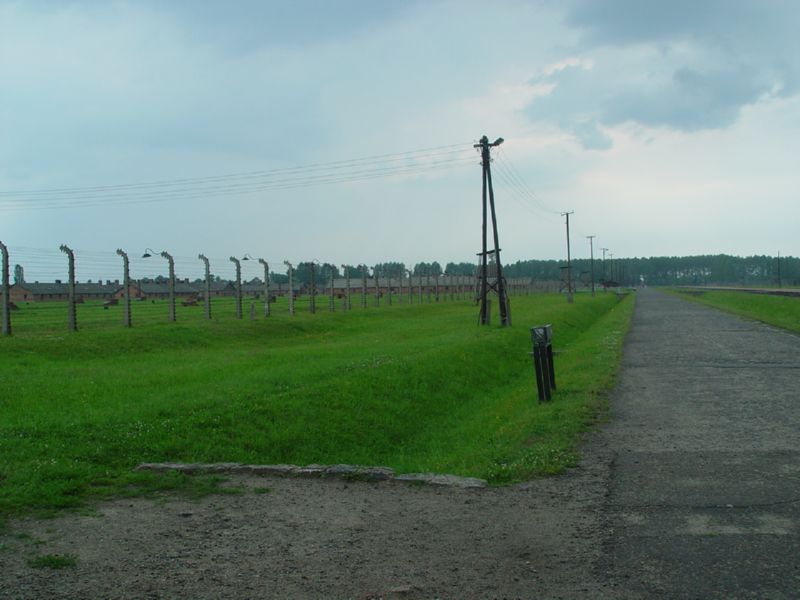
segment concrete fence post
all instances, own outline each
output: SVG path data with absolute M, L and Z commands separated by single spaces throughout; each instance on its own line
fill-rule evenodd
M 284 264 L 288 267 L 288 310 L 290 315 L 293 316 L 295 315 L 294 297 L 293 286 L 293 268 L 290 262 L 284 260 Z
M 329 292 L 329 311 L 334 313 L 335 309 L 335 299 L 334 286 L 335 280 L 334 276 L 335 274 L 333 265 L 330 265 Z
M 264 302 L 264 317 L 270 317 L 270 297 L 269 274 L 269 267 L 267 262 L 263 258 L 259 258 L 258 261 L 263 266 L 264 270 L 264 294 L 265 298 Z
M 121 249 L 117 249 L 116 252 L 123 260 L 123 300 L 124 304 L 123 309 L 123 321 L 125 327 L 132 327 L 131 310 L 130 285 L 129 256 Z
M 232 256 L 228 259 L 235 264 L 235 279 L 236 307 L 236 318 L 240 320 L 243 318 L 243 308 L 242 306 L 243 302 L 242 293 L 241 270 L 241 265 L 240 260 Z
M 172 323 L 176 321 L 176 305 L 175 280 L 174 259 L 168 252 L 163 251 L 159 254 L 168 261 L 168 286 L 169 308 L 169 319 Z
M 9 270 L 9 256 L 7 246 L 0 242 L 0 252 L 2 256 L 2 334 L 9 337 L 12 333 L 10 311 L 10 293 Z
M 361 305 L 362 309 L 367 309 L 367 267 L 363 265 L 362 269 L 362 278 L 361 301 Z
M 77 331 L 76 299 L 75 292 L 75 261 L 74 252 L 68 247 L 62 244 L 59 249 L 68 256 L 68 327 L 70 331 Z
M 380 288 L 379 271 L 376 265 L 373 269 L 373 277 L 375 284 L 375 306 L 378 307 L 380 306 Z
M 316 311 L 316 306 L 315 302 L 316 292 L 315 269 L 315 264 L 313 261 L 308 263 L 310 274 L 310 293 L 309 310 L 313 315 Z
M 351 309 L 351 301 L 350 278 L 350 271 L 346 265 L 342 265 L 343 272 L 345 277 L 346 289 L 343 306 L 344 311 L 347 311 Z
M 205 275 L 204 284 L 204 303 L 206 319 L 210 320 L 212 318 L 211 307 L 211 282 L 210 263 L 208 258 L 204 254 L 199 254 L 198 257 L 204 264 Z
M 431 303 L 431 292 L 430 271 L 430 267 L 428 267 L 426 274 L 426 299 L 427 303 Z

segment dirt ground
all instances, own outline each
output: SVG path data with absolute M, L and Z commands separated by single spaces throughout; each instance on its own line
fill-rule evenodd
M 27 520 L 15 523 L 3 542 L 11 547 L 0 553 L 0 598 L 395 598 L 506 598 L 611 596 L 613 584 L 596 584 L 597 574 L 592 572 L 601 544 L 599 522 L 605 490 L 607 461 L 595 461 L 566 475 L 505 488 L 461 489 L 393 482 L 374 483 L 316 479 L 231 477 L 228 484 L 244 488 L 242 494 L 210 496 L 199 501 L 118 500 L 100 504 L 96 516 L 67 515 L 53 520 Z M 63 569 L 33 568 L 26 562 L 31 555 L 75 554 L 77 564 Z
M 0 599 L 85 598 L 355 598 L 478 598 L 800 598 L 800 397 L 797 375 L 800 364 L 800 337 L 655 292 L 640 292 L 612 407 L 611 422 L 586 437 L 581 465 L 566 474 L 502 488 L 465 489 L 415 485 L 393 481 L 375 483 L 312 479 L 232 476 L 228 485 L 243 487 L 241 495 L 214 495 L 198 501 L 116 500 L 100 504 L 94 516 L 65 515 L 55 519 L 14 521 L 0 541 Z M 60 569 L 30 567 L 29 558 L 49 554 L 75 555 L 76 564 Z

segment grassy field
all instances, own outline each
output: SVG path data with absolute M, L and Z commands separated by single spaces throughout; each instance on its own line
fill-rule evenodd
M 754 319 L 792 331 L 800 332 L 800 298 L 741 292 L 711 291 L 700 291 L 694 290 L 690 292 L 684 291 L 672 291 L 677 295 L 742 316 Z
M 166 322 L 166 304 L 153 322 L 126 330 L 99 308 L 94 325 L 84 307 L 84 331 L 67 334 L 60 318 L 52 330 L 23 310 L 14 313 L 20 335 L 0 339 L 0 517 L 32 511 L 40 514 L 84 505 L 89 498 L 171 489 L 202 493 L 211 483 L 201 478 L 132 472 L 139 462 L 347 463 L 391 466 L 400 472 L 431 471 L 485 477 L 497 484 L 561 470 L 575 463 L 578 437 L 603 407 L 604 393 L 612 384 L 633 304 L 631 295 L 620 302 L 614 294 L 599 294 L 595 299 L 580 294 L 572 306 L 556 295 L 513 297 L 514 328 L 478 327 L 476 307 L 466 302 L 395 306 L 290 317 L 280 303 L 270 319 L 236 321 L 232 305 L 221 305 L 213 321 L 202 321 L 200 309 L 179 307 L 178 323 Z M 553 322 L 559 390 L 550 404 L 536 402 L 529 327 Z M 58 310 L 52 305 L 31 310 Z

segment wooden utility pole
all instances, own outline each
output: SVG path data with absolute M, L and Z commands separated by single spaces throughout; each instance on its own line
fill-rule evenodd
M 593 252 L 593 239 L 597 236 L 594 235 L 586 236 L 590 242 L 590 262 L 591 284 L 591 294 L 593 298 L 595 295 L 595 277 L 594 273 Z
M 482 169 L 482 212 L 483 216 L 482 233 L 482 249 L 480 255 L 480 274 L 481 278 L 480 291 L 480 304 L 479 325 L 489 325 L 488 302 L 488 290 L 493 289 L 498 296 L 501 326 L 511 326 L 511 318 L 505 282 L 502 271 L 494 196 L 491 174 L 491 163 L 490 148 L 499 146 L 504 141 L 502 137 L 490 143 L 487 136 L 483 136 L 478 144 L 474 144 L 474 148 L 480 148 Z M 487 202 L 491 214 L 494 244 L 494 257 L 496 265 L 495 283 L 490 285 L 488 281 L 488 267 L 487 232 L 488 228 L 487 209 Z
M 569 220 L 569 216 L 575 212 L 573 211 L 569 211 L 560 214 L 566 217 L 566 228 L 567 250 L 567 281 L 568 293 L 567 298 L 569 303 L 573 303 L 572 273 L 571 275 L 571 258 L 570 239 Z
M 609 249 L 605 247 L 601 248 L 602 252 L 602 274 L 603 289 L 604 293 L 607 289 L 606 282 L 606 276 L 605 257 L 606 253 Z

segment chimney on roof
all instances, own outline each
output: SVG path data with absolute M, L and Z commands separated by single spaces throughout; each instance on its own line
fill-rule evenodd
M 60 285 L 63 282 L 59 279 L 57 279 L 56 278 L 55 283 Z

